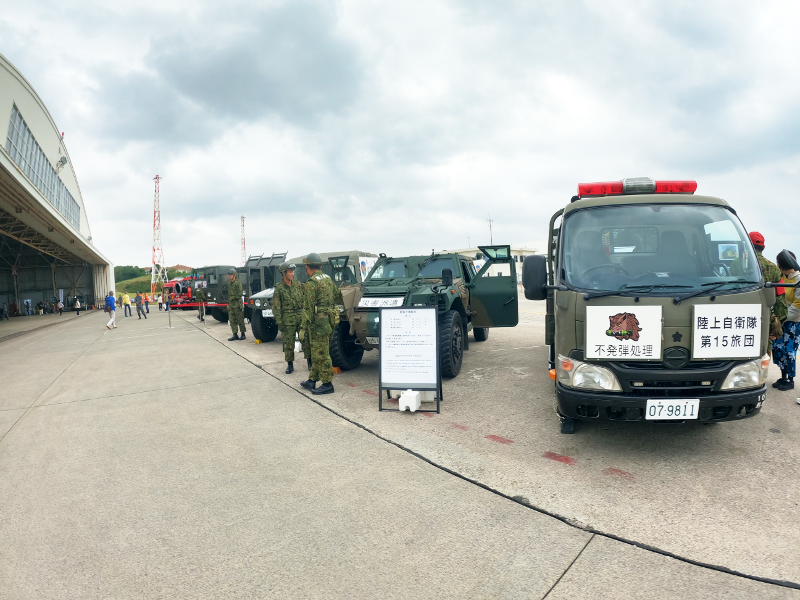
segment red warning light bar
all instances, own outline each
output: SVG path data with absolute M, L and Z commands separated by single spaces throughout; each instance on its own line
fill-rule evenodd
M 645 178 L 635 178 L 612 182 L 584 183 L 578 184 L 578 197 L 595 196 L 626 195 L 646 193 L 667 194 L 672 193 L 693 194 L 697 188 L 697 181 L 655 181 Z

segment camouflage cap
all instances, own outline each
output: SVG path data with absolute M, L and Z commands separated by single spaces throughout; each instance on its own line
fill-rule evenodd
M 318 253 L 310 253 L 303 259 L 303 263 L 312 266 L 321 266 L 322 260 Z
M 292 270 L 296 269 L 296 265 L 292 263 L 286 262 L 285 262 L 280 265 L 279 270 L 282 273 L 288 270 Z
M 228 276 L 229 275 L 234 275 L 238 272 L 235 269 L 231 268 L 227 271 Z

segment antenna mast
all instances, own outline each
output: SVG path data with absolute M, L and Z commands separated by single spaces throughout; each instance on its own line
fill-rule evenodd
M 160 176 L 157 174 L 154 179 L 155 183 L 154 208 L 153 231 L 152 263 L 151 280 L 151 294 L 155 294 L 157 286 L 159 282 L 163 285 L 168 278 L 164 264 L 164 259 L 161 235 L 160 201 L 159 194 L 159 190 Z
M 493 239 L 492 230 L 493 220 L 492 220 L 489 215 L 488 222 L 488 223 L 490 231 L 490 244 L 493 245 Z
M 241 219 L 241 262 L 243 267 L 246 262 L 247 257 L 246 253 L 245 230 L 245 218 L 242 214 Z

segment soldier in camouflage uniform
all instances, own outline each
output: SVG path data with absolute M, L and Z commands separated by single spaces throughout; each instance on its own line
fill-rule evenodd
M 286 374 L 292 373 L 294 369 L 293 364 L 294 358 L 295 336 L 301 328 L 304 303 L 303 284 L 293 279 L 294 275 L 295 265 L 285 262 L 280 265 L 279 271 L 284 279 L 275 286 L 272 302 L 273 315 L 278 325 L 278 329 L 282 333 L 285 358 L 287 362 Z M 311 354 L 307 335 L 301 341 L 303 352 L 307 359 L 309 370 L 311 369 Z
M 197 282 L 198 287 L 195 290 L 195 296 L 194 300 L 199 304 L 198 309 L 198 315 L 197 317 L 202 323 L 204 320 L 205 309 L 204 304 L 207 300 L 207 296 L 201 282 Z
M 321 257 L 316 253 L 311 253 L 303 260 L 309 279 L 304 285 L 304 309 L 302 319 L 303 329 L 309 333 L 311 348 L 312 365 L 308 380 L 300 384 L 316 395 L 334 393 L 334 388 L 332 384 L 333 370 L 329 350 L 331 334 L 338 324 L 339 316 L 336 303 L 339 291 L 330 277 L 321 271 Z M 322 385 L 316 389 L 316 381 L 321 379 Z
M 228 272 L 230 282 L 228 288 L 228 300 L 227 304 L 229 320 L 233 335 L 228 341 L 240 340 L 244 340 L 246 330 L 244 321 L 242 300 L 243 292 L 241 284 L 238 280 L 236 269 L 229 269 Z M 239 330 L 241 330 L 241 338 L 237 335 Z

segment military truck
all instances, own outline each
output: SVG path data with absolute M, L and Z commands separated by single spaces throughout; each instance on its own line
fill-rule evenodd
M 184 282 L 175 282 L 174 287 L 174 294 L 184 297 L 182 303 L 173 305 L 173 308 L 183 308 L 190 309 L 198 307 L 198 303 L 195 301 L 193 291 L 188 288 L 203 285 L 207 296 L 206 307 L 206 314 L 210 315 L 218 321 L 223 322 L 228 322 L 227 301 L 227 294 L 229 279 L 227 271 L 235 267 L 228 265 L 213 265 L 194 269 Z M 244 288 L 244 280 L 245 274 L 241 273 L 238 276 Z
M 480 246 L 487 260 L 478 272 L 471 259 L 459 254 L 433 252 L 429 255 L 394 258 L 382 254 L 366 279 L 361 284 L 341 286 L 343 305 L 340 324 L 331 337 L 331 357 L 334 365 L 344 370 L 355 368 L 362 360 L 364 351 L 379 348 L 379 312 L 381 307 L 408 306 L 436 306 L 439 314 L 440 356 L 441 373 L 445 377 L 455 377 L 460 372 L 464 351 L 468 349 L 468 332 L 473 331 L 475 341 L 486 341 L 491 327 L 514 327 L 518 322 L 518 292 L 515 264 L 508 245 Z M 488 276 L 492 266 L 499 266 L 497 276 Z
M 331 277 L 338 287 L 344 284 L 360 283 L 369 272 L 379 257 L 375 254 L 359 251 L 347 251 L 325 253 L 319 254 L 323 261 L 322 270 Z M 263 342 L 273 341 L 277 337 L 278 331 L 278 326 L 272 314 L 272 298 L 274 289 L 274 285 L 248 297 L 246 310 L 250 311 L 250 321 L 254 336 Z M 294 278 L 302 283 L 309 279 L 302 263 L 304 256 L 291 258 L 286 261 L 296 265 Z M 280 281 L 280 276 L 277 271 L 281 261 L 275 267 L 276 271 L 273 276 L 274 283 Z
M 717 197 L 694 195 L 698 184 L 693 181 L 654 181 L 645 177 L 605 183 L 579 184 L 577 196 L 550 218 L 547 256 L 526 256 L 523 265 L 523 282 L 526 299 L 546 301 L 545 343 L 549 346 L 549 373 L 555 384 L 555 407 L 563 433 L 573 433 L 576 420 L 653 421 L 666 422 L 738 420 L 758 415 L 767 396 L 769 308 L 775 303 L 775 284 L 765 283 L 752 244 L 734 209 Z

